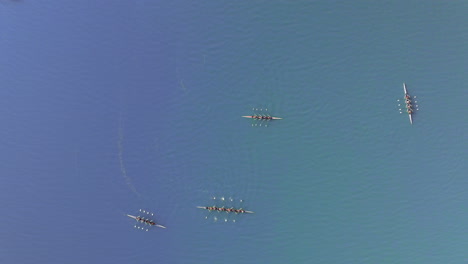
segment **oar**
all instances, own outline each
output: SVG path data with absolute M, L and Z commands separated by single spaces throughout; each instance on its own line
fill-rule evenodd
M 262 120 L 262 121 L 259 121 L 261 122 L 254 125 L 256 126 L 262 126 L 262 124 L 263 120 L 262 118 L 255 118 L 258 120 Z M 257 112 L 255 115 L 258 117 L 263 117 L 263 114 L 261 114 Z M 262 111 L 261 107 L 260 109 L 260 113 Z M 254 110 L 257 111 L 258 111 L 258 107 L 257 109 Z
M 260 114 L 261 118 L 262 116 L 262 119 L 259 120 L 261 120 L 259 126 L 262 126 L 263 122 L 267 119 L 264 119 L 263 117 L 267 116 L 266 115 L 262 113 L 263 114 Z M 260 111 L 263 111 L 261 108 Z M 267 125 L 264 126 L 267 127 Z M 266 110 L 267 112 L 267 109 Z

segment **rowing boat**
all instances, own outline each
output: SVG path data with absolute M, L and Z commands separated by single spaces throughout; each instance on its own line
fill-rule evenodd
M 404 98 L 406 101 L 406 96 L 410 96 L 409 95 L 407 91 L 406 85 L 407 84 L 403 83 L 404 93 L 405 94 Z M 410 113 L 408 113 L 409 117 L 410 123 L 413 124 L 412 118 L 412 114 Z M 408 106 L 407 109 L 408 111 Z
M 264 116 L 258 115 L 255 115 L 251 116 L 243 116 L 241 117 L 253 119 L 264 120 L 279 120 L 283 118 L 275 117 Z
M 167 227 L 158 224 L 152 220 L 146 219 L 142 217 L 138 216 L 134 216 L 130 215 L 127 214 L 127 216 L 141 223 L 162 228 L 166 228 Z
M 127 216 L 135 220 L 140 223 L 142 223 L 146 225 L 159 227 L 161 228 L 165 228 L 167 227 L 158 224 L 153 220 L 146 218 L 138 216 L 135 216 L 127 214 Z M 140 210 L 140 211 L 149 215 L 149 214 L 154 215 L 151 213 L 147 212 L 143 210 Z M 140 228 L 139 226 L 138 229 L 140 229 Z M 135 226 L 136 228 L 138 227 L 136 226 Z M 141 229 L 145 229 L 143 228 L 141 228 Z M 145 230 L 148 231 L 148 229 Z
M 213 207 L 196 206 L 198 207 L 196 208 L 203 209 L 210 211 L 226 212 L 227 213 L 232 212 L 237 214 L 240 213 L 254 213 L 253 211 L 249 211 L 241 209 L 228 208 L 222 207 L 211 206 Z

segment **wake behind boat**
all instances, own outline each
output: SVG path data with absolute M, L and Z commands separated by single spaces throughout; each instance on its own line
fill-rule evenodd
M 240 209 L 230 208 L 221 207 L 213 206 L 197 206 L 197 208 L 202 209 L 204 209 L 210 211 L 214 211 L 230 213 L 232 213 L 230 212 L 238 214 L 241 213 L 249 213 L 251 214 L 255 212 L 251 211 L 248 211 L 241 208 Z

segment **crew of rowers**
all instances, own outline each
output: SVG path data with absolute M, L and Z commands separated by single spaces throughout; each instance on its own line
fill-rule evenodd
M 138 216 L 137 218 L 136 216 L 136 220 L 141 222 L 144 223 L 151 225 L 156 225 L 156 223 L 150 220 L 146 219 L 143 218 Z
M 270 116 L 257 115 L 252 116 L 253 119 L 260 119 L 267 120 L 271 120 L 274 118 Z
M 411 103 L 411 99 L 410 95 L 406 94 L 405 96 L 405 100 L 407 111 L 408 114 L 412 114 L 413 112 L 413 111 Z
M 221 207 L 211 206 L 213 207 L 205 207 L 206 210 L 213 211 L 222 211 L 226 212 L 241 213 L 245 213 L 246 211 L 242 209 L 227 208 Z

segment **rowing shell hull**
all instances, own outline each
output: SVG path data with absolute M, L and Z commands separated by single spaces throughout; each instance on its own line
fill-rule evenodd
M 138 221 L 136 216 L 128 215 L 127 213 L 127 216 Z
M 257 118 L 254 117 L 256 116 L 241 116 L 245 118 L 257 119 Z M 283 118 L 276 117 L 272 117 L 272 120 L 279 120 Z M 259 119 L 260 120 L 270 120 L 268 119 Z
M 403 83 L 404 93 L 405 94 L 404 99 L 406 99 L 406 95 L 408 94 L 407 90 L 406 85 L 407 84 Z M 408 114 L 409 116 L 410 124 L 413 124 L 412 118 L 412 114 Z
M 209 210 L 202 206 L 198 206 L 196 207 L 200 209 L 204 209 L 210 211 L 212 210 Z M 248 213 L 252 214 L 255 212 L 251 211 L 246 211 L 243 213 Z
M 127 213 L 127 216 L 139 222 L 141 222 L 141 220 L 138 220 L 136 216 L 128 215 Z M 165 229 L 166 227 L 155 223 L 154 226 L 158 227 L 163 228 Z

